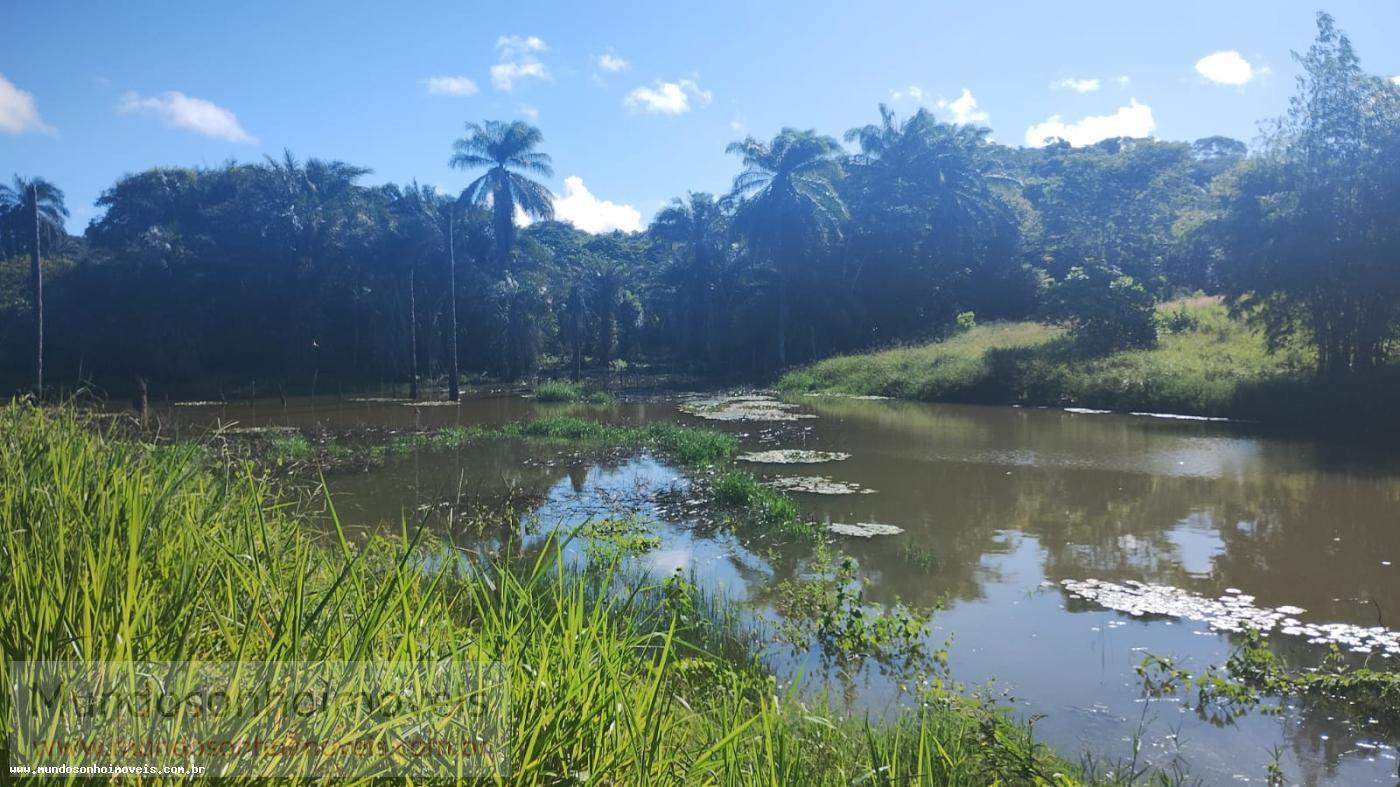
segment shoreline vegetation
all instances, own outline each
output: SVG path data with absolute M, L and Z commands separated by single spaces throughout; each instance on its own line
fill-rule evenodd
M 191 660 L 256 661 L 355 658 L 419 661 L 455 656 L 499 661 L 506 669 L 512 709 L 509 755 L 515 769 L 495 783 L 556 783 L 588 776 L 617 783 L 1038 784 L 1078 784 L 1082 771 L 1033 741 L 1032 729 L 989 701 L 935 681 L 905 711 L 883 720 L 860 718 L 776 681 L 727 600 L 705 596 L 681 577 L 659 580 L 613 564 L 577 566 L 563 560 L 557 540 L 531 551 L 517 546 L 464 567 L 462 554 L 420 525 L 405 521 L 401 533 L 351 543 L 330 505 L 331 531 L 306 527 L 297 508 L 278 502 L 273 481 L 255 476 L 250 465 L 189 444 L 153 445 L 83 421 L 74 411 L 12 404 L 0 412 L 0 479 L 7 494 L 0 510 L 0 544 L 11 567 L 0 602 L 0 637 L 9 660 Z M 49 523 L 53 531 L 36 534 L 34 522 Z M 578 434 L 558 425 L 545 432 Z
M 1218 298 L 1196 297 L 1157 306 L 1158 346 L 1100 354 L 1086 350 L 1061 328 L 1032 322 L 1002 322 L 976 325 L 940 341 L 828 358 L 780 376 L 775 386 L 785 394 L 840 394 L 950 403 L 1073 407 L 1124 412 L 1166 413 L 1309 426 L 1341 426 L 1400 422 L 1393 405 L 1400 388 L 1400 367 L 1387 366 L 1367 374 L 1329 380 L 1315 374 L 1315 354 L 1302 343 L 1287 344 L 1270 354 L 1264 334 L 1231 315 Z

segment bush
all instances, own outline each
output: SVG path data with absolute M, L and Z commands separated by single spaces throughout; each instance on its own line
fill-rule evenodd
M 1157 326 L 1153 298 L 1137 281 L 1113 268 L 1095 267 L 1075 267 L 1050 289 L 1047 311 L 1049 318 L 1068 326 L 1073 337 L 1082 348 L 1095 352 L 1109 352 L 1117 350 L 1154 347 L 1157 341 Z

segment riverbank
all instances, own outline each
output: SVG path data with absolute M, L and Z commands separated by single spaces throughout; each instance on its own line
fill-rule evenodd
M 879 396 L 936 402 L 1074 407 L 1131 412 L 1171 413 L 1319 426 L 1389 423 L 1400 421 L 1391 405 L 1400 394 L 1400 368 L 1389 368 L 1368 376 L 1342 380 L 1320 380 L 1313 374 L 1311 353 L 1302 346 L 1288 345 L 1271 354 L 1262 333 L 1229 316 L 1225 306 L 1213 298 L 1197 298 L 1159 306 L 1161 329 L 1157 348 L 1098 355 L 1084 354 L 1060 328 L 1029 322 L 983 324 L 945 340 L 928 344 L 829 358 L 781 376 L 776 386 L 787 394 L 820 393 Z
M 859 782 L 913 784 L 1073 783 L 1076 770 L 1032 741 L 1031 731 L 996 706 L 933 687 L 904 713 L 879 723 L 844 715 L 819 699 L 802 697 L 772 674 L 728 602 L 707 596 L 679 578 L 661 582 L 616 565 L 580 567 L 562 561 L 555 547 L 470 559 L 410 521 L 396 537 L 350 538 L 330 508 L 332 529 L 322 536 L 245 465 L 199 445 L 152 446 L 83 424 L 75 413 L 12 405 L 0 412 L 0 546 L 10 567 L 0 591 L 0 638 L 5 648 L 6 685 L 10 661 L 216 661 L 241 663 L 348 659 L 433 663 L 451 657 L 501 663 L 509 693 L 509 773 L 497 773 L 497 783 L 554 783 L 585 778 L 615 783 L 844 784 Z

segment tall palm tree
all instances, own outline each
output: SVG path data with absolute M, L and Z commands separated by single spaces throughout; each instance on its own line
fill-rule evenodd
M 37 395 L 43 396 L 43 287 L 41 263 L 41 241 L 47 237 L 50 241 L 62 235 L 64 220 L 70 215 L 64 203 L 64 194 L 58 187 L 42 178 L 24 179 L 16 175 L 11 186 L 0 185 L 0 209 L 28 225 L 32 222 L 32 240 L 29 244 L 35 337 L 35 384 Z
M 769 144 L 751 137 L 729 144 L 727 152 L 741 156 L 744 170 L 736 177 L 728 200 L 735 204 L 734 228 L 747 240 L 750 249 L 773 264 L 776 270 L 778 303 L 776 339 L 779 366 L 786 366 L 787 291 L 794 264 L 804 253 L 817 251 L 840 234 L 840 223 L 848 216 L 835 184 L 842 177 L 841 148 L 834 139 L 814 132 L 784 128 Z
M 450 166 L 466 170 L 485 168 L 486 172 L 466 187 L 460 196 L 459 203 L 491 207 L 497 262 L 504 268 L 508 264 L 515 239 L 514 215 L 517 208 L 533 219 L 548 220 L 554 216 L 552 196 L 548 189 L 527 175 L 553 177 L 550 155 L 535 150 L 543 141 L 542 133 L 536 128 L 521 121 L 487 121 L 481 124 L 471 123 L 465 124 L 469 135 L 454 141 L 454 153 L 449 162 Z
M 386 189 L 392 221 L 392 238 L 396 253 L 406 271 L 408 295 L 410 355 L 410 397 L 416 401 L 419 394 L 419 371 L 416 299 L 416 274 L 421 258 L 434 256 L 442 251 L 444 245 L 438 220 L 439 199 L 433 188 L 414 181 L 402 188 L 390 184 Z
M 693 357 L 702 357 L 707 364 L 717 361 L 715 341 L 716 278 L 725 254 L 729 217 L 712 194 L 688 193 L 685 199 L 677 198 L 657 214 L 649 229 L 649 235 L 670 246 L 670 263 L 661 275 L 677 313 L 673 316 L 679 333 L 679 345 Z
M 845 195 L 862 233 L 850 241 L 854 257 L 861 259 L 862 283 L 872 300 L 885 305 L 875 322 L 897 334 L 916 329 L 937 313 L 945 311 L 955 289 L 979 266 L 988 263 L 1017 232 L 1014 214 L 998 189 L 1017 182 L 997 172 L 998 166 L 989 156 L 988 128 L 939 122 L 926 108 L 899 122 L 890 107 L 879 105 L 880 122 L 849 130 L 845 139 L 859 143 L 860 152 L 851 158 Z

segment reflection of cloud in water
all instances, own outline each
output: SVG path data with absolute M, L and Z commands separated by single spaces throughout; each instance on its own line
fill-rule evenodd
M 1214 573 L 1215 561 L 1216 556 L 1224 552 L 1225 543 L 1213 526 L 1213 519 L 1209 512 L 1196 512 L 1181 521 L 1178 527 L 1167 532 L 1166 537 L 1176 548 L 1181 568 L 1193 577 L 1206 577 Z

